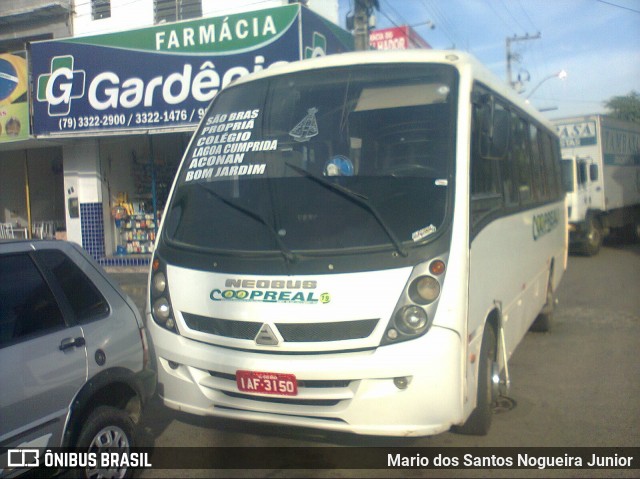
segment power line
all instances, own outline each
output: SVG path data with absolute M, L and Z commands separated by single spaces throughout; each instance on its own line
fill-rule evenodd
M 400 20 L 400 23 L 404 25 L 408 25 L 409 22 L 392 6 L 387 0 L 383 0 L 383 1 L 388 9 L 392 11 L 395 17 Z M 395 22 L 391 22 L 396 26 L 398 26 Z M 388 15 L 387 18 L 389 19 Z
M 498 10 L 495 9 L 491 1 L 492 0 L 485 0 L 485 2 L 494 13 L 499 20 L 509 29 L 511 28 L 509 24 Z
M 526 32 L 527 28 L 523 26 L 513 13 L 511 11 L 507 5 L 504 0 L 500 0 L 506 12 L 521 29 Z
M 390 23 L 396 27 L 400 26 L 398 24 L 398 23 L 389 16 L 386 12 L 381 9 L 377 11 L 387 19 Z
M 624 6 L 603 0 L 596 0 L 597 2 L 605 4 L 622 9 L 630 11 L 636 13 L 640 13 L 640 10 L 637 10 Z
M 451 43 L 454 48 L 456 43 L 453 37 L 453 33 L 450 28 L 450 24 L 447 18 L 442 13 L 436 5 L 432 3 L 427 3 L 427 0 L 421 0 L 421 2 L 427 11 L 435 18 L 437 27 L 438 27 Z
M 533 21 L 527 11 L 524 7 L 521 2 L 521 0 L 517 0 L 517 2 L 520 8 L 531 25 L 533 27 L 534 31 L 540 31 L 540 30 Z

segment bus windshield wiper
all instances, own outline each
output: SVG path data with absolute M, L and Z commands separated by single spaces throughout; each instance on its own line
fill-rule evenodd
M 368 197 L 360 193 L 354 191 L 346 187 L 329 181 L 323 177 L 310 172 L 286 161 L 286 165 L 301 175 L 309 178 L 330 190 L 338 193 L 362 207 L 371 213 L 388 237 L 399 254 L 404 257 L 409 255 L 395 234 L 375 207 L 370 201 Z
M 240 205 L 235 202 L 216 192 L 201 183 L 194 183 L 207 193 L 226 205 L 244 214 L 265 226 L 275 240 L 283 256 L 288 263 L 292 263 L 296 262 L 298 258 L 296 254 L 291 251 L 285 244 L 280 236 L 273 226 L 268 222 L 259 214 L 245 207 Z

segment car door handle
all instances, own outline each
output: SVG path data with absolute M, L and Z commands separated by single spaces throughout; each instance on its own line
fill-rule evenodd
M 84 337 L 78 337 L 76 338 L 66 338 L 61 341 L 59 348 L 62 351 L 66 350 L 73 347 L 81 347 L 85 345 L 85 341 Z

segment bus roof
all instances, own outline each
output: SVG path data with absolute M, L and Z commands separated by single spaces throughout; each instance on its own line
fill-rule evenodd
M 553 124 L 537 110 L 528 103 L 503 81 L 490 71 L 473 56 L 465 52 L 454 50 L 441 50 L 414 49 L 410 50 L 380 51 L 373 50 L 369 51 L 335 54 L 278 65 L 237 79 L 230 86 L 244 83 L 263 78 L 297 72 L 355 65 L 405 63 L 435 63 L 448 64 L 455 67 L 462 73 L 468 74 L 516 105 L 552 131 L 556 132 Z

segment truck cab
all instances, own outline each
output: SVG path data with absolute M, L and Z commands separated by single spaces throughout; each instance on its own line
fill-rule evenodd
M 568 191 L 567 198 L 570 241 L 574 249 L 579 249 L 589 255 L 595 255 L 599 250 L 605 233 L 603 224 L 598 218 L 599 214 L 604 208 L 604 200 L 602 182 L 599 167 L 596 161 L 589 156 L 576 156 L 563 159 L 568 177 L 572 179 L 572 183 Z
M 568 194 L 570 243 L 573 250 L 590 256 L 598 253 L 604 237 L 615 231 L 620 237 L 640 240 L 640 163 L 637 151 L 640 140 L 640 125 L 602 115 L 588 115 L 578 117 L 559 119 L 555 121 L 560 140 L 563 157 L 567 158 L 566 171 L 573 174 L 573 190 Z

